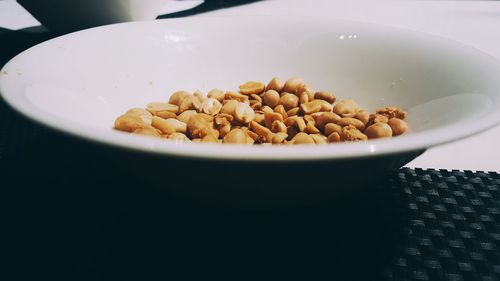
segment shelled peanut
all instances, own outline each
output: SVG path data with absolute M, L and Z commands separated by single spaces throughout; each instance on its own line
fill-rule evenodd
M 352 99 L 345 99 L 338 101 L 333 93 L 325 91 L 315 91 L 300 78 L 295 77 L 283 82 L 275 77 L 267 85 L 259 82 L 250 81 L 239 86 L 239 91 L 223 91 L 219 89 L 213 89 L 205 95 L 199 91 L 192 93 L 181 91 L 173 92 L 168 102 L 154 102 L 147 104 L 146 108 L 132 108 L 115 120 L 114 128 L 134 134 L 146 135 L 178 141 L 206 142 L 236 144 L 322 144 L 347 141 L 356 141 L 397 136 L 408 131 L 408 125 L 404 120 L 407 115 L 402 109 L 395 107 L 386 107 L 371 113 L 363 109 Z

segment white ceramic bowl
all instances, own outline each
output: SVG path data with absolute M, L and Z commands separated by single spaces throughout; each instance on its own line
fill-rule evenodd
M 27 50 L 10 61 L 3 69 L 0 76 L 0 90 L 5 100 L 14 108 L 35 121 L 75 136 L 109 145 L 125 166 L 157 176 L 164 182 L 170 177 L 185 180 L 186 184 L 163 184 L 169 189 L 174 189 L 214 201 L 234 204 L 257 203 L 303 202 L 334 197 L 342 190 L 352 191 L 368 184 L 410 161 L 430 147 L 462 138 L 490 128 L 500 121 L 500 63 L 493 58 L 472 48 L 447 40 L 401 29 L 324 19 L 293 19 L 262 17 L 241 18 L 195 18 L 119 24 L 90 29 L 54 39 Z M 233 89 L 247 80 L 267 81 L 274 76 L 283 78 L 301 76 L 317 89 L 334 91 L 339 98 L 353 98 L 369 110 L 389 105 L 401 106 L 408 111 L 411 130 L 408 134 L 390 139 L 316 146 L 289 146 L 275 147 L 177 143 L 151 138 L 125 134 L 111 129 L 114 119 L 129 108 L 144 105 L 151 101 L 166 101 L 171 92 L 182 89 L 207 91 L 212 88 Z M 206 187 L 206 181 L 217 184 Z

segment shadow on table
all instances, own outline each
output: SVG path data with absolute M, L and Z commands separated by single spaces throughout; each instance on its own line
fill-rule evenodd
M 5 200 L 7 222 L 4 229 L 10 229 L 9 257 L 18 276 L 36 277 L 45 276 L 55 279 L 136 279 L 182 279 L 281 280 L 376 280 L 402 238 L 404 203 L 400 192 L 381 184 L 368 191 L 320 205 L 280 210 L 251 212 L 201 205 L 165 192 L 159 192 L 142 180 L 116 168 L 105 148 L 88 143 L 84 143 L 50 132 L 37 139 L 31 140 L 19 154 L 3 159 L 4 184 L 2 196 Z M 188 184 L 182 180 L 176 180 L 175 175 L 165 172 L 165 178 L 173 184 Z

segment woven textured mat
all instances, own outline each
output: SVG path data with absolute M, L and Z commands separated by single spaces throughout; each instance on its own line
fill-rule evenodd
M 91 145 L 54 133 L 25 120 L 0 103 L 0 162 L 3 170 L 1 196 L 5 217 L 2 228 L 8 235 L 3 244 L 9 261 L 5 268 L 13 271 L 6 280 L 24 280 L 35 277 L 70 280 L 129 279 L 167 279 L 172 276 L 201 277 L 238 280 L 246 279 L 377 280 L 500 280 L 500 175 L 496 173 L 412 169 L 402 168 L 386 181 L 376 184 L 368 191 L 319 206 L 264 212 L 248 212 L 204 206 L 154 190 L 141 180 L 116 169 Z
M 441 170 L 402 169 L 391 180 L 395 188 L 402 188 L 408 200 L 407 208 L 410 213 L 405 230 L 409 238 L 401 249 L 398 257 L 393 260 L 393 264 L 385 269 L 385 276 L 390 280 L 499 280 L 500 272 L 500 257 L 499 253 L 500 245 L 500 175 L 495 173 L 451 171 Z

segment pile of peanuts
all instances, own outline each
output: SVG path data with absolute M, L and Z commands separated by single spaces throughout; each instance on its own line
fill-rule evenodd
M 219 89 L 213 89 L 205 96 L 200 90 L 193 93 L 182 91 L 173 92 L 168 102 L 153 102 L 148 104 L 146 108 L 133 108 L 115 120 L 114 128 L 122 131 L 180 141 L 245 144 L 322 144 L 346 141 L 357 141 L 401 135 L 409 129 L 405 120 L 407 113 L 400 108 L 392 107 L 382 108 L 371 114 L 360 108 L 353 99 L 345 99 L 337 102 L 334 93 L 323 91 L 314 91 L 301 78 L 295 77 L 283 82 L 275 77 L 267 84 L 251 81 L 239 86 L 239 91 L 223 91 Z

